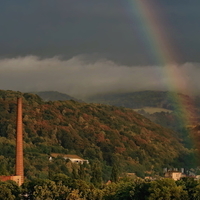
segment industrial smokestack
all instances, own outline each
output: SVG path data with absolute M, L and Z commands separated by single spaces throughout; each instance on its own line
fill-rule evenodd
M 18 98 L 17 103 L 17 123 L 16 140 L 16 176 L 21 176 L 21 185 L 24 181 L 24 173 L 23 156 L 23 138 L 22 121 L 22 98 Z

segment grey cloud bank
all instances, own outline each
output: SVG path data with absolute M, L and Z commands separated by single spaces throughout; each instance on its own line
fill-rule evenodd
M 8 58 L 0 60 L 0 81 L 1 89 L 9 90 L 18 90 L 23 92 L 46 91 L 52 90 L 62 92 L 78 98 L 84 98 L 90 95 L 99 93 L 116 92 L 128 92 L 140 90 L 177 90 L 184 93 L 200 93 L 200 81 L 199 77 L 200 71 L 200 63 L 187 63 L 177 66 L 169 66 L 163 67 L 159 66 L 133 66 L 131 67 L 123 65 L 119 65 L 109 60 L 98 60 L 90 62 L 82 56 L 78 56 L 64 61 L 61 57 L 55 57 L 42 59 L 36 56 L 26 56 L 24 57 Z M 169 73 L 168 67 L 170 67 L 171 72 Z

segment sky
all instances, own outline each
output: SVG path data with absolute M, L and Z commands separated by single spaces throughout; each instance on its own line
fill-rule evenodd
M 20 90 L 25 92 L 32 91 L 55 90 L 79 97 L 96 93 L 130 91 L 148 89 L 164 90 L 177 89 L 184 92 L 191 91 L 200 92 L 198 76 L 200 68 L 200 40 L 199 36 L 200 30 L 200 0 L 90 0 L 8 0 L 0 0 L 0 89 Z

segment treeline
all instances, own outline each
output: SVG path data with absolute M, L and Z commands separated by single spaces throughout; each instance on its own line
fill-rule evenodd
M 140 109 L 138 112 L 152 121 L 164 127 L 166 127 L 179 133 L 179 137 L 183 139 L 183 143 L 189 148 L 191 148 L 193 144 L 192 143 L 192 139 L 194 139 L 190 137 L 190 130 L 188 130 L 188 126 L 193 126 L 198 124 L 200 117 L 200 98 L 198 97 L 195 98 L 190 96 L 174 92 L 160 91 L 139 91 L 139 92 L 112 94 L 96 95 L 88 99 L 88 101 L 93 102 L 98 102 L 118 106 L 122 106 L 127 108 Z M 149 107 L 162 108 L 169 110 L 169 112 L 159 112 L 151 113 L 145 112 L 145 107 Z
M 150 181 L 138 178 L 124 178 L 119 180 L 115 182 L 110 182 L 106 184 L 101 184 L 95 187 L 94 184 L 88 182 L 80 179 L 72 179 L 65 175 L 61 174 L 57 174 L 50 179 L 36 179 L 26 182 L 19 188 L 16 183 L 12 181 L 0 182 L 0 200 L 18 200 L 22 199 L 27 200 L 42 200 L 46 199 L 51 200 L 115 200 L 162 200 L 160 199 L 169 200 L 200 200 L 200 183 L 199 181 L 189 177 L 182 178 L 181 180 L 175 181 L 171 179 L 159 179 Z

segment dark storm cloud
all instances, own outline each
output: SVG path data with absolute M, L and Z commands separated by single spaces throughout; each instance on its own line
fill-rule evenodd
M 149 47 L 143 44 L 137 33 L 138 25 L 134 16 L 134 8 L 132 13 L 127 13 L 131 10 L 130 5 L 132 0 L 53 0 L 11 0 L 7 1 L 1 1 L 0 12 L 0 57 L 26 56 L 31 54 L 46 57 L 51 57 L 57 55 L 62 55 L 67 59 L 80 54 L 97 55 L 103 58 L 107 58 L 123 64 L 149 64 L 156 63 L 156 60 L 149 51 Z M 199 54 L 200 43 L 199 36 L 200 28 L 199 24 L 200 14 L 199 10 L 200 2 L 195 0 L 189 1 L 181 0 L 160 0 L 158 6 L 154 9 L 159 9 L 167 22 L 165 29 L 172 40 L 174 47 L 182 59 L 182 61 L 200 61 Z

